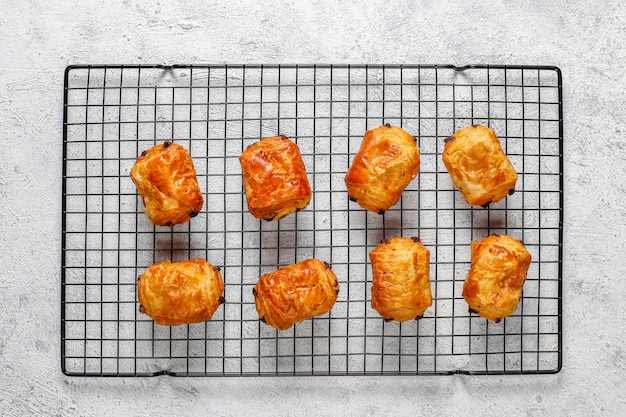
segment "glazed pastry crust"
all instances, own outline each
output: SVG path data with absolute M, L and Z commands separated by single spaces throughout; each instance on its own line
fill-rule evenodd
M 507 235 L 492 235 L 471 244 L 471 267 L 464 283 L 462 294 L 469 306 L 470 311 L 475 313 L 484 318 L 497 322 L 513 313 L 518 305 L 531 260 L 531 256 L 522 242 Z
M 337 299 L 339 291 L 338 279 L 328 264 L 317 259 L 309 259 L 299 263 L 288 265 L 268 274 L 261 276 L 253 291 L 257 311 L 261 320 L 279 330 L 289 329 L 293 324 L 298 323 L 315 316 L 321 315 L 331 310 Z
M 446 138 L 442 159 L 450 175 L 453 184 L 461 193 L 468 204 L 486 207 L 490 204 L 498 201 L 514 191 L 518 176 L 513 166 L 502 148 L 499 140 L 493 130 L 487 127 L 479 125 L 473 125 L 456 131 L 450 138 Z
M 381 214 L 397 203 L 404 189 L 417 175 L 420 165 L 420 157 L 419 150 L 416 145 L 416 139 L 403 129 L 387 124 L 366 132 L 360 147 L 345 177 L 345 181 L 351 201 L 355 201 L 363 208 Z
M 264 139 L 247 147 L 239 157 L 243 175 L 243 182 L 249 210 L 254 217 L 265 220 L 277 220 L 292 213 L 303 209 L 309 204 L 311 197 L 311 190 L 307 176 L 306 169 L 297 145 L 285 136 L 281 135 Z
M 210 264 L 203 259 L 194 259 L 185 261 L 173 263 L 168 260 L 153 264 L 139 277 L 137 289 L 141 312 L 151 317 L 157 323 L 161 325 L 172 326 L 195 323 L 210 320 L 214 313 L 223 302 L 224 283 L 219 268 Z
M 404 238 L 399 237 L 383 241 L 369 253 L 373 275 L 371 305 L 386 321 L 394 320 L 400 322 L 421 318 L 428 307 L 432 305 L 432 298 L 430 280 L 430 253 L 417 238 Z
M 135 184 L 144 204 L 144 212 L 152 224 L 161 226 L 185 223 L 198 214 L 203 205 L 203 197 L 199 187 L 193 162 L 186 149 L 175 143 L 166 142 L 156 145 L 145 152 L 137 159 L 130 172 L 131 179 Z

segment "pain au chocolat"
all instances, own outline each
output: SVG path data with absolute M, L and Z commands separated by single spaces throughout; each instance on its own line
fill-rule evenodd
M 345 181 L 350 199 L 357 202 L 362 208 L 381 214 L 396 204 L 405 188 L 417 175 L 420 165 L 420 155 L 415 138 L 402 128 L 386 124 L 374 129 L 368 130 L 365 134 L 360 147 L 351 164 L 345 177 Z
M 513 313 L 518 305 L 531 261 L 531 256 L 522 242 L 507 235 L 502 234 L 498 235 L 494 234 L 479 241 L 471 243 L 471 266 L 463 287 L 462 295 L 468 304 L 470 312 L 476 313 L 481 317 L 497 322 Z
M 261 320 L 267 324 L 279 330 L 286 330 L 295 324 L 315 316 L 321 315 L 331 310 L 337 299 L 339 291 L 338 279 L 328 264 L 317 259 L 309 259 L 298 263 L 285 266 L 271 273 L 263 275 L 253 289 L 256 308 Z
M 264 139 L 249 146 L 243 151 L 239 158 L 242 167 L 243 183 L 249 211 L 254 217 L 268 221 L 277 220 L 297 211 L 304 209 L 309 203 L 311 199 L 311 190 L 302 156 L 297 145 L 284 135 L 280 135 Z
M 147 315 L 160 325 L 172 326 L 195 323 L 210 320 L 217 309 L 224 301 L 223 295 L 224 285 L 219 268 L 209 264 L 205 259 L 196 259 L 173 263 L 168 260 L 150 265 L 147 269 L 139 278 L 137 288 L 141 312 Z
M 446 139 L 442 158 L 451 178 L 453 184 L 461 193 L 468 204 L 485 207 L 502 199 L 509 194 L 513 193 L 519 176 L 504 151 L 498 138 L 493 130 L 481 125 L 473 125 L 457 131 L 451 136 Z
M 130 171 L 130 177 L 136 186 L 144 205 L 144 212 L 152 224 L 160 226 L 170 226 L 187 222 L 198 214 L 202 208 L 204 201 L 199 187 L 195 170 L 192 159 L 186 149 L 175 143 L 167 141 L 162 144 L 156 145 L 144 152 L 137 159 Z
M 430 279 L 430 253 L 417 238 L 396 237 L 382 242 L 373 250 L 369 253 L 373 275 L 371 301 L 372 307 L 387 321 L 394 320 L 400 322 L 421 318 L 428 307 L 432 305 L 432 299 Z

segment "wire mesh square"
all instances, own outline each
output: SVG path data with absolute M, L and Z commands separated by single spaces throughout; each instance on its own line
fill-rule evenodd
M 554 67 L 514 66 L 362 65 L 246 65 L 208 66 L 111 65 L 107 66 L 69 66 L 65 72 L 61 332 L 61 368 L 66 375 L 99 376 L 147 376 L 165 374 L 181 376 L 496 374 L 554 373 L 560 371 L 562 346 L 562 100 L 560 71 Z M 160 326 L 138 311 L 136 279 L 150 264 L 167 259 L 177 261 L 201 257 L 223 269 L 226 301 L 209 322 L 171 327 Z M 367 212 L 349 200 L 343 178 L 366 130 L 386 123 L 402 127 L 417 138 L 421 156 L 420 174 L 406 188 L 399 203 L 383 215 Z M 300 148 L 314 195 L 307 209 L 276 222 L 262 222 L 248 214 L 238 157 L 249 144 L 280 133 L 292 138 Z M 147 219 L 128 173 L 139 153 L 164 140 L 176 141 L 190 151 L 205 199 L 204 210 L 190 222 L 172 227 L 153 227 Z M 493 233 L 506 233 L 524 241 L 533 258 L 518 311 L 496 324 L 470 314 L 460 292 L 470 264 L 469 243 Z M 431 253 L 432 305 L 421 320 L 403 323 L 385 322 L 371 307 L 371 271 L 368 254 L 383 238 L 419 236 Z M 494 128 L 519 175 L 516 193 L 486 209 L 469 207 L 453 187 L 441 157 L 444 138 L 470 124 L 483 124 Z M 259 321 L 251 289 L 262 274 L 314 256 L 331 264 L 342 288 L 331 312 L 279 332 Z

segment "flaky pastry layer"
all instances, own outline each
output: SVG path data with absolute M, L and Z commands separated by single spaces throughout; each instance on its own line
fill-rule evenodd
M 186 149 L 176 143 L 167 142 L 157 145 L 142 153 L 131 168 L 130 175 L 144 204 L 144 212 L 152 224 L 162 226 L 185 223 L 198 214 L 202 208 L 204 200 L 199 187 L 192 159 Z
M 400 322 L 421 318 L 428 307 L 432 305 L 432 299 L 430 279 L 430 252 L 423 245 L 418 238 L 407 238 L 397 237 L 382 242 L 373 250 L 369 254 L 373 275 L 371 305 L 386 321 L 394 320 Z
M 531 263 L 531 256 L 522 242 L 507 235 L 491 235 L 477 242 L 471 242 L 471 266 L 464 284 L 462 295 L 468 304 L 470 311 L 475 313 L 484 318 L 497 322 L 513 313 L 516 309 L 520 300 L 528 269 Z
M 504 151 L 494 131 L 487 127 L 479 125 L 473 125 L 459 130 L 445 140 L 445 144 L 442 159 L 449 173 L 453 184 L 461 193 L 468 204 L 486 207 L 490 204 L 498 201 L 514 191 L 518 177 L 517 173 Z
M 403 129 L 387 124 L 365 132 L 361 145 L 350 166 L 345 177 L 345 181 L 350 199 L 357 202 L 363 208 L 381 214 L 396 204 L 405 188 L 415 177 L 419 171 L 420 161 L 419 150 L 416 145 L 416 139 Z
M 217 309 L 224 301 L 223 295 L 224 285 L 219 268 L 209 264 L 205 259 L 196 259 L 173 263 L 168 260 L 153 264 L 139 277 L 137 288 L 141 312 L 151 317 L 158 324 L 170 326 L 195 323 L 210 320 Z
M 292 213 L 303 209 L 309 204 L 311 197 L 311 190 L 303 160 L 298 147 L 295 143 L 285 136 L 280 135 L 264 139 L 251 145 L 244 150 L 239 158 L 242 167 L 243 183 L 249 211 L 254 217 L 265 220 L 277 220 Z
M 271 273 L 261 276 L 253 291 L 257 311 L 261 320 L 279 330 L 287 330 L 293 325 L 315 316 L 321 315 L 331 310 L 337 299 L 339 291 L 338 279 L 328 264 L 317 259 L 309 259 L 298 263 L 285 266 Z

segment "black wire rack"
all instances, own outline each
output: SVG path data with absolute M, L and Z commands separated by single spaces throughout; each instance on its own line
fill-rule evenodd
M 541 66 L 339 65 L 195 65 L 191 66 L 131 65 L 70 66 L 65 71 L 62 240 L 61 363 L 65 375 L 98 376 L 147 376 L 165 374 L 179 376 L 515 374 L 556 373 L 562 364 L 562 88 L 559 68 Z M 136 279 L 150 264 L 167 259 L 175 261 L 201 257 L 223 269 L 226 301 L 209 322 L 171 327 L 160 326 L 138 311 Z M 421 171 L 404 192 L 400 202 L 383 215 L 367 212 L 349 200 L 343 178 L 366 130 L 385 123 L 401 126 L 417 138 L 421 154 Z M 293 139 L 301 150 L 314 194 L 308 209 L 275 222 L 261 222 L 247 212 L 238 156 L 248 144 L 281 133 Z M 165 139 L 178 142 L 191 152 L 205 199 L 204 211 L 185 225 L 153 227 L 142 212 L 142 204 L 128 173 L 138 154 Z M 418 236 L 430 251 L 433 304 L 420 321 L 387 324 L 370 306 L 371 271 L 367 255 L 383 238 Z M 524 241 L 533 258 L 517 312 L 496 324 L 470 314 L 460 292 L 470 264 L 470 242 L 493 233 L 506 233 Z M 331 312 L 279 332 L 259 321 L 251 289 L 263 273 L 313 256 L 330 263 L 341 283 L 339 298 Z M 470 124 L 485 124 L 495 130 L 519 175 L 516 193 L 486 209 L 469 207 L 453 187 L 441 157 L 445 137 Z

